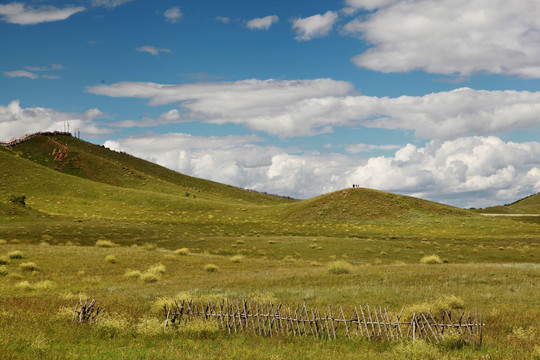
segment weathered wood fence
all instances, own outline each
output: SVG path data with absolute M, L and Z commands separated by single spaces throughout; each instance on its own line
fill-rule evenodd
M 21 143 L 29 140 L 37 136 L 42 135 L 66 135 L 71 136 L 73 135 L 69 132 L 51 131 L 53 132 L 38 132 L 24 135 L 24 136 L 18 138 L 14 138 L 8 141 L 4 142 L 0 142 L 0 146 L 10 147 L 13 146 L 17 145 Z
M 457 335 L 470 344 L 482 344 L 483 317 L 476 312 L 455 312 L 448 310 L 438 313 L 426 312 L 414 313 L 405 317 L 403 308 L 398 316 L 388 313 L 388 308 L 355 307 L 352 315 L 346 316 L 342 307 L 333 310 L 331 306 L 323 313 L 315 309 L 308 309 L 305 304 L 296 306 L 292 311 L 290 307 L 285 308 L 282 303 L 259 303 L 238 299 L 234 300 L 226 299 L 215 303 L 189 300 L 174 301 L 174 303 L 164 305 L 165 327 L 173 325 L 180 326 L 185 323 L 197 319 L 205 321 L 217 321 L 221 329 L 233 333 L 244 332 L 262 336 L 311 336 L 319 338 L 335 339 L 339 337 L 362 337 L 381 340 L 408 339 L 422 339 L 438 342 L 447 334 Z
M 96 307 L 96 302 L 94 298 L 89 304 L 89 298 L 87 297 L 85 302 L 83 303 L 82 299 L 79 299 L 79 302 L 75 306 L 74 313 L 72 319 L 72 324 L 90 323 L 90 324 L 95 322 L 101 314 L 102 317 L 105 312 L 105 308 Z

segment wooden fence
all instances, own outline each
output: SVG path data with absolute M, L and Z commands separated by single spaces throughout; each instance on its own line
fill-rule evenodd
M 21 143 L 29 140 L 37 136 L 44 135 L 46 136 L 51 135 L 63 135 L 72 136 L 71 132 L 66 132 L 54 131 L 52 132 L 38 132 L 24 135 L 24 136 L 18 138 L 14 138 L 8 141 L 4 142 L 0 142 L 0 146 L 10 147 L 13 146 L 17 145 Z
M 471 313 L 462 312 L 458 313 L 448 310 L 438 313 L 426 312 L 414 313 L 405 317 L 402 310 L 399 315 L 391 315 L 386 308 L 355 307 L 352 315 L 346 316 L 342 307 L 333 310 L 331 306 L 323 313 L 315 309 L 308 309 L 305 304 L 296 306 L 292 311 L 290 307 L 285 308 L 282 303 L 258 303 L 250 301 L 224 299 L 216 303 L 188 300 L 175 301 L 171 304 L 164 305 L 165 327 L 173 325 L 180 326 L 185 323 L 197 319 L 208 321 L 217 321 L 221 329 L 233 333 L 244 332 L 262 336 L 311 336 L 319 338 L 335 339 L 339 337 L 362 337 L 381 340 L 408 339 L 423 339 L 438 342 L 447 334 L 456 334 L 468 343 L 481 345 L 482 341 L 483 318 L 475 311 Z

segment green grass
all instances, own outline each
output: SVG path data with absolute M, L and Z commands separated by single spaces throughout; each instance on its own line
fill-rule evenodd
M 324 359 L 330 358 L 409 359 L 420 358 L 455 359 L 532 359 L 538 356 L 540 301 L 540 222 L 531 218 L 486 218 L 472 212 L 413 198 L 366 189 L 347 189 L 300 202 L 246 191 L 238 188 L 181 175 L 154 164 L 68 137 L 38 137 L 13 148 L 0 148 L 0 179 L 0 348 L 4 357 L 21 359 L 52 358 L 98 359 L 105 358 L 191 359 L 212 358 L 238 359 L 277 358 Z M 484 346 L 476 349 L 450 337 L 438 345 L 426 343 L 374 342 L 357 339 L 322 341 L 310 338 L 262 338 L 247 334 L 226 334 L 209 325 L 195 323 L 181 329 L 162 331 L 162 303 L 173 299 L 216 300 L 228 297 L 270 301 L 294 308 L 299 302 L 324 311 L 329 305 L 342 306 L 347 313 L 361 305 L 388 307 L 391 312 L 410 314 L 418 310 L 450 308 L 467 311 L 476 309 L 485 316 Z M 100 324 L 75 326 L 70 323 L 76 301 L 87 296 L 97 300 L 97 305 L 106 307 L 108 316 Z M 519 205 L 523 212 L 532 212 L 537 200 L 532 196 Z M 26 195 L 26 207 L 8 202 L 11 195 Z M 436 253 L 442 262 L 435 265 L 421 264 L 423 258 Z M 60 147 L 68 153 L 62 160 L 55 160 L 52 152 Z

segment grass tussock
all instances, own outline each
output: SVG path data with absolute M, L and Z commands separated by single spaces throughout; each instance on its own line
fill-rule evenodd
M 135 270 L 129 270 L 129 269 L 124 273 L 124 277 L 131 279 L 138 279 L 140 278 L 142 274 L 141 271 Z
M 175 250 L 175 254 L 181 256 L 186 256 L 190 254 L 190 250 L 187 248 L 180 248 Z
M 336 275 L 343 274 L 348 274 L 353 271 L 353 266 L 349 263 L 345 261 L 339 260 L 338 261 L 334 261 L 329 263 L 327 266 L 328 272 L 331 274 L 338 274 Z
M 10 262 L 9 261 L 7 256 L 0 256 L 0 265 L 6 265 Z
M 111 241 L 107 240 L 97 240 L 95 244 L 96 247 L 109 248 L 118 247 L 119 245 Z
M 105 260 L 107 263 L 116 264 L 118 261 L 119 260 L 115 257 L 117 256 L 111 255 L 107 255 L 105 258 Z
M 23 263 L 19 264 L 19 268 L 23 271 L 27 271 L 29 272 L 33 271 L 37 271 L 38 269 L 37 265 L 33 262 L 26 262 L 28 263 Z
M 19 283 L 15 284 L 15 288 L 21 290 L 25 291 L 29 291 L 34 290 L 34 286 L 29 282 L 25 280 L 26 281 L 17 282 Z
M 120 316 L 116 315 L 107 314 L 99 319 L 94 329 L 99 338 L 113 338 L 118 336 L 123 333 L 128 329 L 129 325 L 128 321 L 124 318 Z
M 4 265 L 0 265 L 0 276 L 4 276 L 8 275 L 9 272 L 8 271 L 7 267 Z
M 15 250 L 15 251 L 8 252 L 7 256 L 11 259 L 23 259 L 24 257 L 24 256 L 23 252 L 19 250 Z
M 437 360 L 441 358 L 441 354 L 435 346 L 423 340 L 417 340 L 413 342 L 406 342 L 398 344 L 392 351 L 392 359 L 401 360 L 416 360 L 420 359 L 425 360 Z
M 217 265 L 213 264 L 206 264 L 203 269 L 207 272 L 210 273 L 218 272 L 219 271 L 219 267 Z
M 433 313 L 437 313 L 446 310 L 459 310 L 465 308 L 465 302 L 461 298 L 454 295 L 445 295 L 447 296 L 442 296 L 431 302 L 426 302 L 409 306 L 405 308 L 403 315 L 405 319 L 410 319 L 415 312 L 417 314 L 422 313 L 426 314 L 430 311 Z
M 164 332 L 164 327 L 163 322 L 154 317 L 144 316 L 146 317 L 141 318 L 135 326 L 137 333 L 143 336 L 149 337 L 153 337 L 159 334 Z
M 140 275 L 140 280 L 141 280 L 146 283 L 154 283 L 159 281 L 161 277 L 158 274 L 146 272 Z
M 203 319 L 198 318 L 181 324 L 177 327 L 177 330 L 182 336 L 194 339 L 212 339 L 220 335 L 222 332 L 219 328 L 219 324 L 215 319 L 211 319 L 207 321 Z
M 420 262 L 423 264 L 442 264 L 443 262 L 443 261 L 438 255 L 434 254 L 432 255 L 428 255 L 421 258 Z
M 230 261 L 233 263 L 239 263 L 243 262 L 244 258 L 244 256 L 242 255 L 235 255 L 230 258 Z

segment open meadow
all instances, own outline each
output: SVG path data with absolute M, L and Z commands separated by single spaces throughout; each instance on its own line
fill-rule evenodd
M 0 348 L 3 358 L 12 359 L 138 359 L 263 359 L 297 358 L 302 359 L 540 359 L 540 225 L 536 218 L 487 218 L 473 212 L 413 198 L 364 189 L 348 189 L 302 201 L 260 194 L 177 174 L 152 164 L 65 136 L 41 136 L 12 148 L 0 148 Z M 216 322 L 194 322 L 164 328 L 163 304 L 182 299 L 201 301 L 244 298 L 259 302 L 271 302 L 293 308 L 302 303 L 322 311 L 331 305 L 349 313 L 359 306 L 387 307 L 392 313 L 450 309 L 457 311 L 479 311 L 485 324 L 481 347 L 451 337 L 437 342 L 391 340 L 370 340 L 360 337 L 330 339 L 286 336 L 261 337 L 248 332 L 231 334 L 219 329 Z M 88 297 L 107 310 L 96 323 L 71 325 L 76 303 Z M 525 206 L 528 213 L 539 213 L 538 199 L 528 198 Z M 59 143 L 67 155 L 58 160 Z M 13 199 L 25 195 L 24 204 Z

